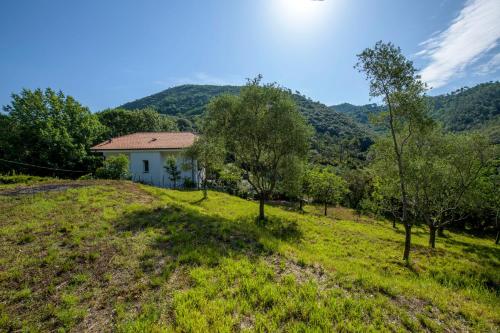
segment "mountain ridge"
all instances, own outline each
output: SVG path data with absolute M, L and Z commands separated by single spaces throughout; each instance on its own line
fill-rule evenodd
M 436 120 L 442 124 L 445 129 L 455 132 L 493 127 L 500 122 L 500 81 L 491 81 L 476 85 L 472 87 L 464 87 L 453 91 L 449 93 L 433 96 L 427 96 L 431 116 Z M 355 105 L 348 103 L 341 103 L 341 104 L 329 106 L 330 109 L 344 114 L 361 123 L 371 127 L 369 120 L 370 114 L 376 114 L 384 110 L 383 106 L 375 104 Z

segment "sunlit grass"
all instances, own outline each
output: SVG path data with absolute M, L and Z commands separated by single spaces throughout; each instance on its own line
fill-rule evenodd
M 50 192 L 27 196 L 0 196 L 0 330 L 74 330 L 137 332 L 146 331 L 302 331 L 307 330 L 368 331 L 494 331 L 499 329 L 500 305 L 498 292 L 500 255 L 492 240 L 451 233 L 438 239 L 436 251 L 428 250 L 426 229 L 416 228 L 413 236 L 412 263 L 408 268 L 401 259 L 404 234 L 401 229 L 393 229 L 391 223 L 358 216 L 344 208 L 331 209 L 328 217 L 322 217 L 320 208 L 308 206 L 305 214 L 266 205 L 269 220 L 264 228 L 255 224 L 258 206 L 254 202 L 211 191 L 205 201 L 201 192 L 166 190 L 124 182 L 114 182 L 57 192 Z

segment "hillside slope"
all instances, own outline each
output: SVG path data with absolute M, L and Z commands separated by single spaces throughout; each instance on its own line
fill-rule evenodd
M 459 131 L 479 129 L 494 129 L 500 121 L 500 81 L 480 84 L 470 88 L 462 88 L 447 94 L 428 97 L 429 105 L 431 109 L 431 115 L 434 119 L 443 124 L 444 128 L 451 131 Z M 331 106 L 330 109 L 348 116 L 352 119 L 362 124 L 369 125 L 369 115 L 381 112 L 383 108 L 376 104 L 370 104 L 358 106 L 347 103 Z M 496 133 L 495 137 L 500 135 L 500 133 Z M 500 132 L 498 128 L 496 132 Z
M 332 217 L 316 216 L 314 206 L 302 214 L 275 207 L 266 207 L 270 219 L 266 227 L 258 227 L 255 222 L 258 204 L 222 193 L 210 192 L 207 200 L 202 200 L 201 192 L 164 190 L 123 181 L 71 182 L 74 188 L 53 190 L 32 195 L 7 194 L 0 185 L 0 331 L 87 331 L 91 332 L 242 331 L 393 331 L 498 331 L 500 323 L 499 275 L 500 253 L 491 240 L 450 233 L 439 239 L 435 252 L 427 249 L 427 232 L 416 227 L 413 237 L 412 266 L 407 268 L 400 259 L 403 239 L 402 228 L 393 229 L 388 222 L 362 217 L 355 222 L 353 212 L 342 208 L 332 209 Z
M 152 107 L 162 114 L 186 117 L 200 115 L 205 111 L 205 107 L 211 98 L 225 93 L 238 94 L 241 87 L 235 86 L 198 85 L 180 85 L 134 101 L 123 104 L 119 107 L 131 110 Z
M 324 163 L 330 163 L 334 158 L 338 158 L 337 163 L 358 163 L 364 159 L 366 151 L 372 142 L 373 133 L 365 126 L 340 113 L 330 110 L 326 105 L 312 100 L 300 94 L 292 94 L 301 112 L 318 133 L 313 143 L 313 160 Z M 238 94 L 241 87 L 235 86 L 191 85 L 184 85 L 165 90 L 159 93 L 125 104 L 119 107 L 131 110 L 152 107 L 163 114 L 186 118 L 192 121 L 202 115 L 209 100 L 214 97 L 225 93 Z

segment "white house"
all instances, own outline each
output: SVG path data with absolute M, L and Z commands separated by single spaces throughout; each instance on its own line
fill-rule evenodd
M 191 180 L 194 184 L 199 185 L 200 181 L 200 175 L 196 161 L 185 156 L 184 151 L 193 144 L 197 137 L 196 135 L 190 132 L 142 132 L 113 138 L 101 143 L 91 148 L 91 151 L 103 153 L 105 158 L 113 155 L 122 154 L 126 155 L 129 160 L 129 170 L 132 176 L 132 180 L 149 184 L 161 187 L 173 187 L 173 182 L 170 181 L 170 176 L 165 167 L 168 156 L 175 157 L 178 170 L 181 172 L 180 178 L 177 182 L 177 187 L 182 186 L 186 179 Z

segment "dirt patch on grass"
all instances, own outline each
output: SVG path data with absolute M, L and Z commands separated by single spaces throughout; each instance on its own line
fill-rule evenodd
M 71 183 L 67 183 L 47 184 L 41 185 L 23 186 L 17 187 L 13 189 L 4 190 L 0 190 L 0 195 L 10 196 L 27 195 L 31 194 L 31 195 L 43 192 L 59 191 L 63 191 L 72 188 L 77 188 L 81 187 L 95 185 L 91 183 L 87 183 L 73 182 Z
M 321 289 L 325 288 L 328 280 L 328 276 L 322 266 L 318 264 L 308 265 L 300 263 L 296 263 L 290 260 L 285 258 L 278 255 L 273 255 L 266 258 L 266 262 L 273 266 L 276 273 L 280 276 L 289 275 L 293 275 L 297 281 L 297 282 L 302 283 L 312 280 L 316 282 Z

